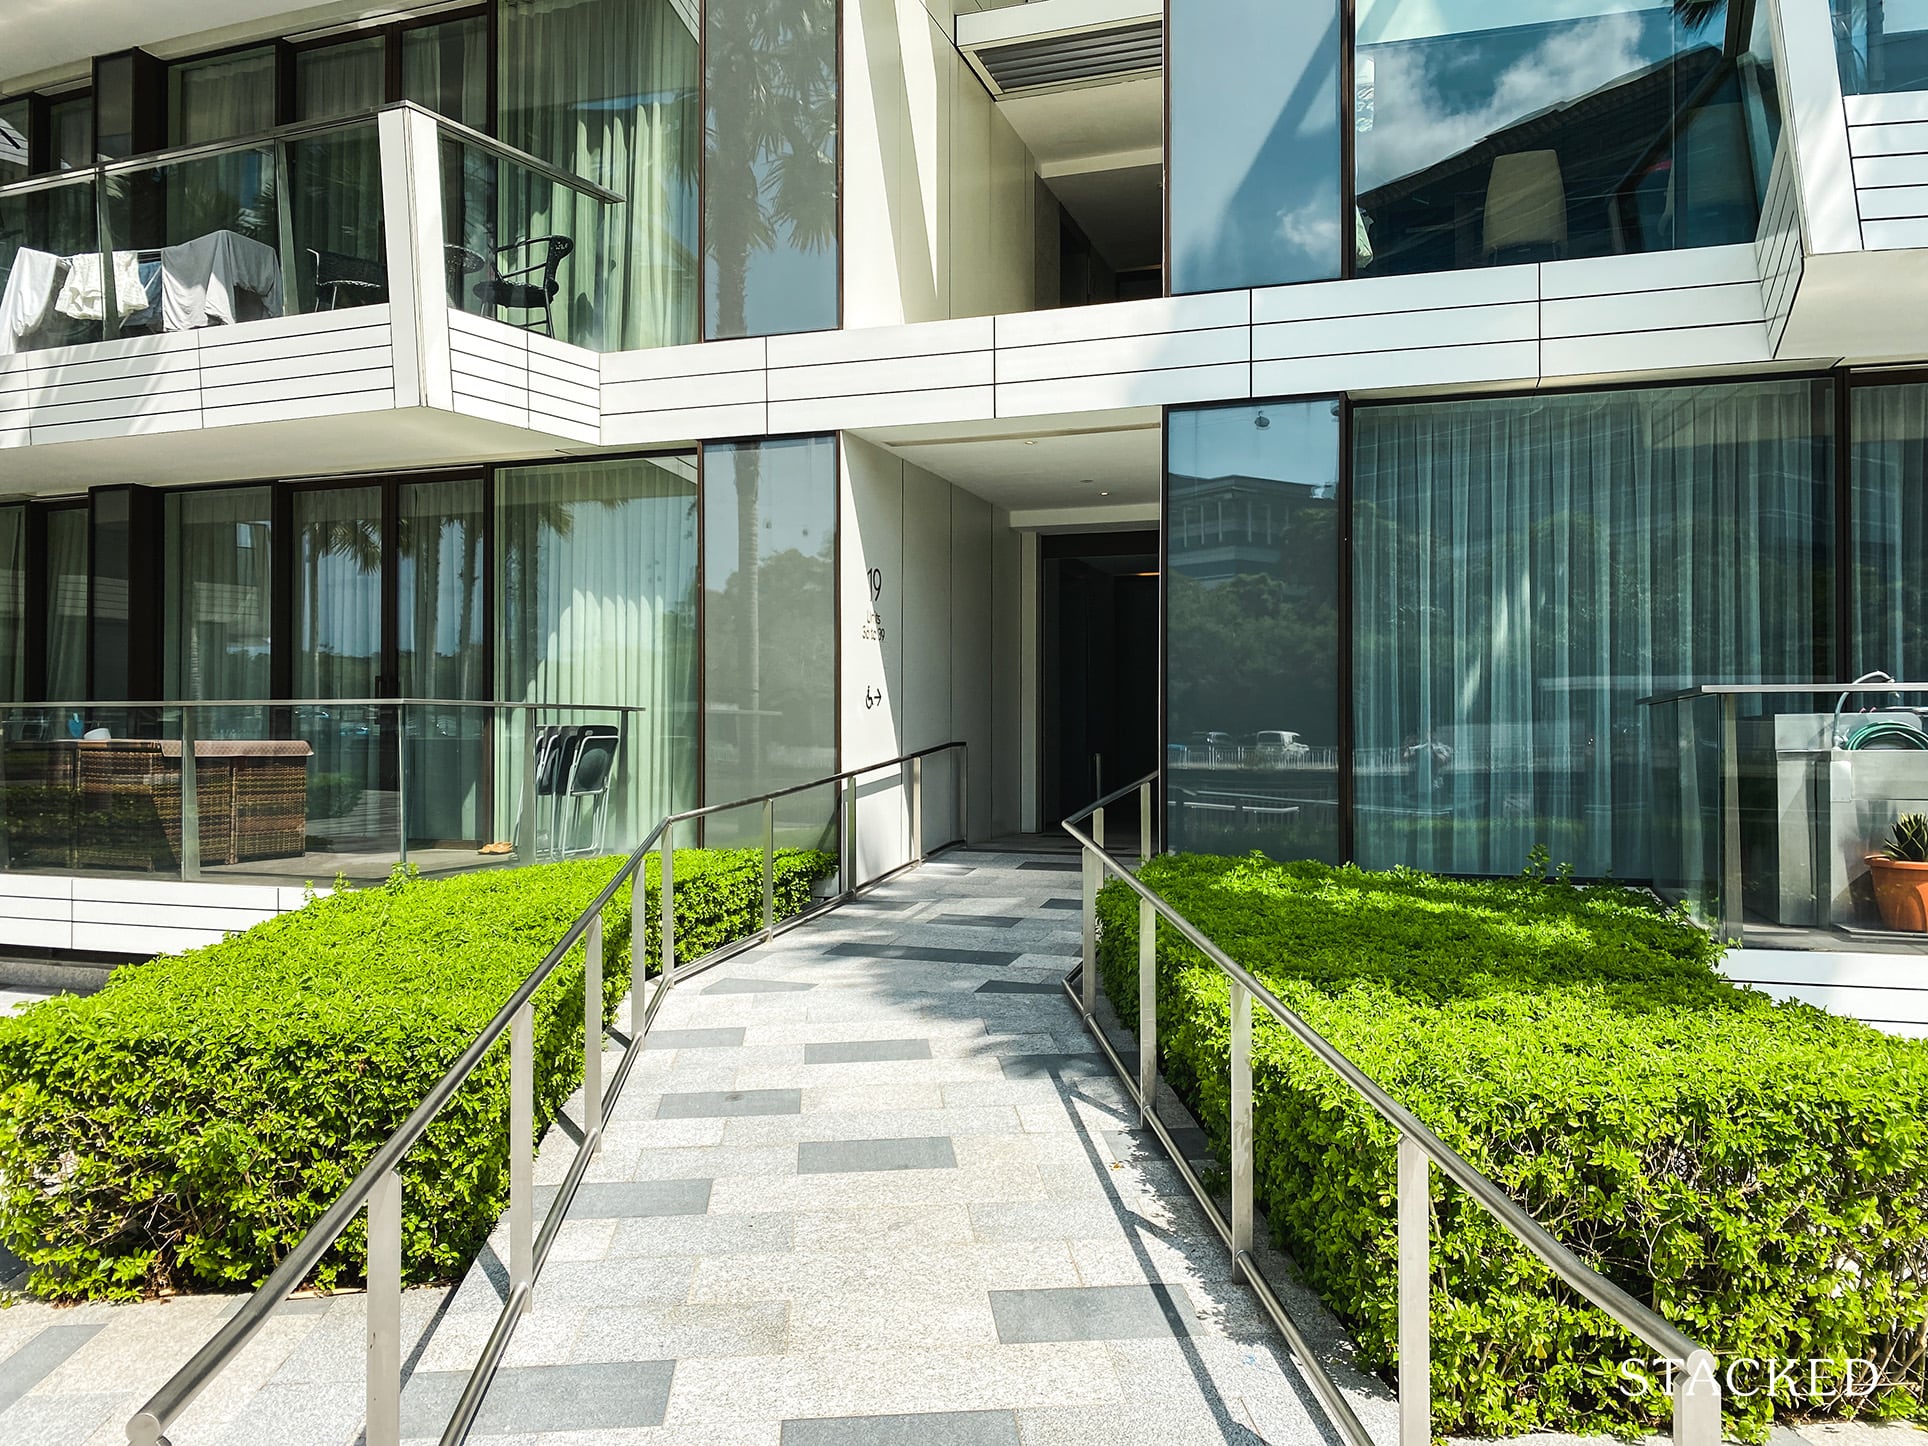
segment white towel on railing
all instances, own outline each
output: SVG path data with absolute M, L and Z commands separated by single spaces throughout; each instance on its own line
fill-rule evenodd
M 101 258 L 97 252 L 71 256 L 67 278 L 55 302 L 56 311 L 79 320 L 101 320 L 104 314 Z M 140 276 L 138 254 L 132 251 L 116 251 L 113 260 L 117 311 L 122 320 L 144 309 L 149 305 Z
M 282 277 L 278 259 L 271 247 L 223 229 L 165 249 L 161 252 L 163 285 L 163 329 L 173 331 L 203 327 L 214 321 L 230 325 L 237 321 L 236 291 L 249 291 L 259 298 L 267 316 L 282 314 Z
M 44 323 L 54 302 L 60 258 L 51 253 L 23 247 L 15 253 L 4 291 L 0 296 L 0 354 L 10 354 L 21 349 L 22 340 Z

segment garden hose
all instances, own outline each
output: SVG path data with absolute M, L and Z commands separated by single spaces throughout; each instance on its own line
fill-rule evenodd
M 1851 732 L 1841 745 L 1851 751 L 1928 751 L 1928 734 L 1911 724 L 1888 720 L 1869 723 Z

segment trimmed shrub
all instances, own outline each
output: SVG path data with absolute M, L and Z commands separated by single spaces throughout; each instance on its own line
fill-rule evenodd
M 1795 1385 L 1726 1398 L 1728 1429 L 1757 1439 L 1775 1411 L 1922 1416 L 1928 1395 L 1928 1045 L 1731 985 L 1714 972 L 1719 946 L 1637 892 L 1540 880 L 1470 881 L 1266 861 L 1170 856 L 1147 863 L 1142 878 L 1583 1259 L 1728 1362 L 1795 1360 Z M 1653 1353 L 1559 1283 L 1472 1199 L 1434 1173 L 1432 1279 L 1434 1431 L 1452 1436 L 1651 1429 L 1671 1417 L 1662 1391 L 1633 1393 L 1619 1363 Z M 1396 1361 L 1395 1132 L 1263 1010 L 1255 1011 L 1256 1190 L 1276 1240 L 1351 1330 L 1367 1367 L 1384 1371 Z M 1220 1154 L 1226 1149 L 1229 1031 L 1225 977 L 1164 928 L 1157 943 L 1160 1054 L 1174 1086 L 1191 1099 Z M 1136 897 L 1115 882 L 1100 895 L 1100 973 L 1108 996 L 1127 1023 L 1137 1023 Z M 1848 1359 L 1874 1361 L 1880 1386 L 1860 1399 L 1839 1392 Z M 1810 1358 L 1836 1363 L 1818 1373 L 1824 1399 L 1808 1398 Z M 1768 1384 L 1757 1366 L 1736 1378 L 1744 1391 Z
M 0 1023 L 0 1239 L 32 1267 L 28 1288 L 52 1297 L 130 1298 L 163 1290 L 253 1285 L 260 1282 L 353 1178 L 614 874 L 618 861 L 602 859 L 485 871 L 435 881 L 399 874 L 377 889 L 340 891 L 214 945 L 119 970 L 99 995 L 50 999 Z M 502 1041 L 404 1160 L 404 1275 L 411 1282 L 451 1279 L 477 1250 L 508 1200 L 508 1048 Z M 761 928 L 761 852 L 687 850 L 676 853 L 678 960 L 690 959 Z M 535 997 L 537 1128 L 544 1128 L 581 1079 L 583 955 L 579 945 Z M 630 984 L 630 888 L 622 888 L 605 914 L 604 1011 L 610 1017 Z M 779 915 L 802 910 L 832 861 L 822 853 L 782 851 L 775 861 Z M 323 1287 L 360 1279 L 365 1271 L 365 1230 L 360 1216 L 316 1273 Z M 648 859 L 647 937 L 657 938 L 657 858 Z

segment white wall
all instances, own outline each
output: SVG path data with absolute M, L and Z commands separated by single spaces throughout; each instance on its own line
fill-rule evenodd
M 1837 1014 L 1855 1017 L 1893 1034 L 1928 1039 L 1928 975 L 1924 975 L 1921 955 L 1738 948 L 1729 951 L 1721 961 L 1720 970 L 1731 980 L 1760 990 L 1773 998 L 1798 1000 Z
M 845 326 L 857 329 L 1029 309 L 1034 299 L 1035 162 L 940 24 L 919 0 L 845 0 L 844 145 L 844 218 Z
M 853 769 L 956 739 L 967 743 L 971 836 L 986 837 L 1001 824 L 994 801 L 1015 769 L 1015 755 L 996 723 L 1002 669 L 994 601 L 1001 539 L 1015 540 L 990 505 L 859 437 L 844 434 L 840 514 L 843 767 Z M 868 878 L 904 863 L 910 857 L 909 810 L 903 775 L 894 767 L 860 782 L 858 828 L 859 876 Z M 931 846 L 955 837 L 957 784 L 955 755 L 943 755 L 924 762 L 924 837 Z
M 191 883 L 164 880 L 0 874 L 0 947 L 91 951 L 139 959 L 209 944 L 303 905 L 307 892 L 301 887 Z

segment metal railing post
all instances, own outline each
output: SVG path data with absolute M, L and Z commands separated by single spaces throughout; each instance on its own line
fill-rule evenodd
M 408 791 L 406 753 L 407 739 L 407 711 L 405 703 L 396 707 L 395 740 L 397 755 L 396 781 L 397 786 L 398 860 L 406 864 L 408 856 Z
M 1091 839 L 1100 848 L 1104 848 L 1106 843 L 1105 832 L 1105 808 L 1100 806 L 1093 811 Z
M 1720 1379 L 1715 1358 L 1709 1351 L 1697 1350 L 1682 1364 L 1674 1380 L 1672 1440 L 1675 1446 L 1719 1446 L 1723 1439 Z
M 766 799 L 763 806 L 763 873 L 762 877 L 763 893 L 763 932 L 766 940 L 773 936 L 775 918 L 774 877 L 774 801 Z
M 854 774 L 846 780 L 844 806 L 846 823 L 845 836 L 847 855 L 847 870 L 844 880 L 844 892 L 846 896 L 854 895 L 857 889 L 859 869 L 857 839 L 858 815 L 858 780 Z
M 533 1247 L 534 1243 L 533 1169 L 534 1159 L 533 1117 L 534 1113 L 533 1002 L 526 1002 L 515 1012 L 510 1031 L 511 1067 L 510 1090 L 510 1291 L 532 1287 L 534 1271 Z M 528 1306 L 528 1296 L 524 1296 L 524 1311 Z
M 1146 1125 L 1156 1110 L 1157 1070 L 1156 936 L 1156 912 L 1150 900 L 1141 898 L 1139 912 L 1139 1073 L 1141 1113 L 1141 1125 Z
M 402 1185 L 399 1173 L 391 1169 L 380 1178 L 367 1202 L 367 1267 L 366 1446 L 400 1446 L 401 1349 Z
M 603 972 L 603 919 L 599 911 L 591 919 L 585 938 L 583 1129 L 586 1138 L 594 1137 L 596 1153 L 601 1152 L 602 1102 L 602 1059 L 604 1040 L 602 1020 Z
M 959 748 L 954 750 L 956 757 L 958 803 L 959 841 L 968 844 L 970 840 L 969 821 L 970 801 L 968 771 L 968 748 Z
M 1723 940 L 1738 944 L 1743 938 L 1742 905 L 1743 888 L 1738 757 L 1737 696 L 1725 693 L 1720 699 L 1721 717 L 1720 761 L 1722 784 L 1722 843 L 1721 852 L 1723 875 L 1720 906 Z
M 520 796 L 520 817 L 516 822 L 518 860 L 525 864 L 537 862 L 538 829 L 537 772 L 537 737 L 539 730 L 536 711 L 526 710 L 523 714 L 524 739 L 523 754 L 524 775 Z
M 1416 1141 L 1402 1133 L 1397 1146 L 1397 1299 L 1399 1446 L 1431 1446 L 1430 1383 L 1430 1159 Z
M 195 881 L 202 877 L 199 812 L 198 777 L 196 753 L 196 732 L 193 707 L 183 705 L 181 713 L 180 810 L 180 849 L 181 873 L 184 881 Z
M 631 877 L 631 928 L 630 937 L 631 975 L 629 1028 L 632 1049 L 641 1037 L 645 1019 L 647 966 L 649 961 L 646 934 L 647 913 L 646 868 L 640 860 Z
M 660 847 L 659 899 L 660 903 L 660 949 L 659 990 L 666 990 L 673 985 L 675 971 L 674 870 L 673 829 L 665 828 Z
M 1229 981 L 1230 1037 L 1230 1094 L 1229 1147 L 1231 1171 L 1231 1247 L 1235 1280 L 1243 1274 L 1237 1257 L 1252 1250 L 1254 1235 L 1254 1131 L 1252 1065 L 1252 997 L 1238 981 Z
M 1153 814 L 1152 781 L 1148 778 L 1140 787 L 1140 847 L 1139 854 L 1141 863 L 1149 861 L 1153 854 L 1152 834 Z
M 1103 880 L 1103 864 L 1101 855 L 1095 849 L 1087 848 L 1082 851 L 1081 949 L 1082 953 L 1081 1008 L 1088 1019 L 1095 1011 L 1097 980 L 1096 939 L 1096 915 L 1097 899 Z
M 910 838 L 910 856 L 912 861 L 920 863 L 924 860 L 922 761 L 921 757 L 911 759 Z

